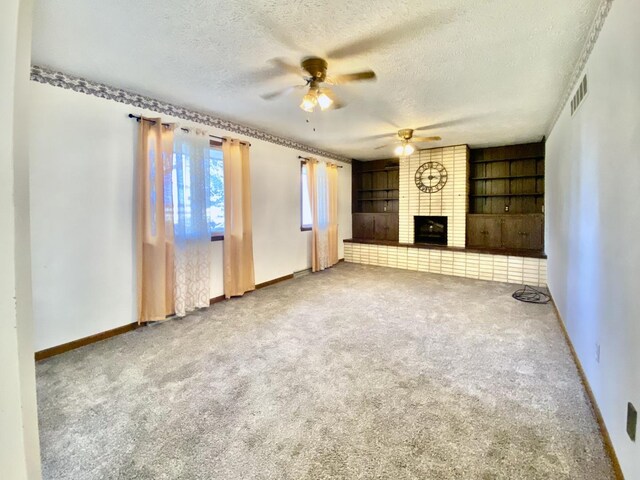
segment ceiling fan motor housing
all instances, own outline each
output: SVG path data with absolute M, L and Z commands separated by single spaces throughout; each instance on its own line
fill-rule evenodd
M 324 82 L 326 78 L 326 74 L 328 65 L 325 59 L 317 57 L 308 57 L 302 60 L 301 66 L 313 77 L 315 81 L 320 82 Z
M 413 129 L 402 129 L 398 131 L 398 137 L 403 140 L 407 141 L 411 139 L 413 135 Z

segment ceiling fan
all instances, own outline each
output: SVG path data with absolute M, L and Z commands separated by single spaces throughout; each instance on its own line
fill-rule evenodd
M 419 137 L 413 137 L 414 129 L 400 129 L 396 134 L 400 142 L 400 143 L 394 150 L 394 154 L 397 156 L 407 156 L 413 154 L 415 151 L 414 143 L 433 142 L 441 140 L 441 136 Z M 375 148 L 376 150 L 387 147 L 391 144 L 386 144 Z
M 338 101 L 334 93 L 327 85 L 338 85 L 355 82 L 376 79 L 375 73 L 371 70 L 367 70 L 350 74 L 332 75 L 327 74 L 328 64 L 326 60 L 318 57 L 304 57 L 299 67 L 277 58 L 270 61 L 275 67 L 287 73 L 299 74 L 303 77 L 305 84 L 292 86 L 269 94 L 262 95 L 262 99 L 269 100 L 277 98 L 294 90 L 308 87 L 308 91 L 304 96 L 300 105 L 301 109 L 307 112 L 313 112 L 318 105 L 321 110 L 342 108 L 344 104 Z

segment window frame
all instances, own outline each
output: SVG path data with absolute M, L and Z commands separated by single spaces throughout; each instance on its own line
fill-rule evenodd
M 300 162 L 300 230 L 304 232 L 307 231 L 312 231 L 312 224 L 308 225 L 304 225 L 304 187 L 302 183 L 304 169 L 307 163 L 308 162 L 304 161 L 304 160 Z

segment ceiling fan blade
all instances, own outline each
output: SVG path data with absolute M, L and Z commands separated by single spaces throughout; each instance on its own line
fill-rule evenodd
M 332 59 L 340 59 L 351 56 L 367 53 L 373 50 L 387 47 L 400 41 L 416 41 L 423 31 L 427 29 L 431 31 L 448 23 L 454 18 L 454 10 L 444 10 L 439 12 L 432 12 L 428 16 L 422 15 L 416 17 L 408 22 L 378 32 L 366 38 L 354 41 L 328 52 L 328 57 Z
M 368 70 L 360 72 L 348 74 L 336 75 L 327 77 L 326 82 L 327 83 L 335 85 L 339 85 L 353 82 L 369 80 L 376 80 L 376 74 L 371 70 Z
M 398 135 L 395 133 L 386 133 L 384 134 L 379 134 L 362 137 L 359 138 L 359 141 L 365 141 L 382 139 L 390 137 L 395 137 Z
M 302 67 L 293 65 L 281 58 L 274 58 L 269 60 L 270 65 L 271 64 L 276 68 L 285 73 L 289 73 L 301 76 L 303 75 Z
M 277 91 L 265 94 L 259 95 L 265 100 L 272 100 L 284 95 L 291 93 L 292 91 L 297 89 L 306 87 L 306 85 L 294 85 L 296 86 L 291 86 Z
M 413 137 L 410 139 L 414 142 L 431 142 L 440 141 L 442 137 L 438 136 L 432 136 L 428 137 Z
M 382 149 L 390 146 L 390 144 L 384 144 L 386 145 L 382 145 L 374 148 L 376 150 Z
M 284 28 L 276 22 L 271 19 L 269 14 L 265 11 L 257 11 L 255 18 L 259 26 L 261 26 L 262 30 L 287 49 L 304 54 L 304 49 L 294 41 L 292 37 L 289 35 L 290 30 Z

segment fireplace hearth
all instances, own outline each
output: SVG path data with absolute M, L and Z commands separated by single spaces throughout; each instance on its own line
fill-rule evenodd
M 414 243 L 419 244 L 447 245 L 447 216 L 414 216 Z

